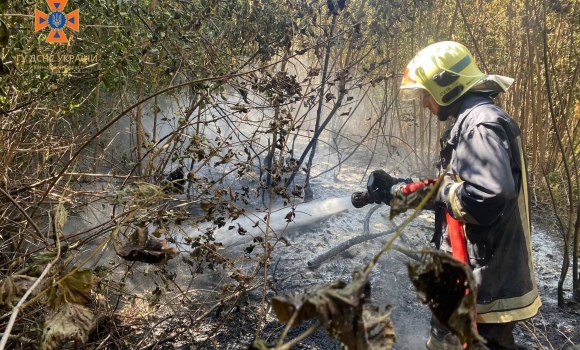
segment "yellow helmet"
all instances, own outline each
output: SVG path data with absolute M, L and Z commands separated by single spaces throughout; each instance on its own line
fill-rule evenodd
M 405 70 L 400 88 L 399 98 L 403 101 L 420 97 L 422 89 L 426 89 L 440 106 L 448 106 L 465 93 L 485 76 L 475 64 L 473 57 L 467 48 L 459 42 L 446 41 L 433 44 L 423 49 L 410 61 Z

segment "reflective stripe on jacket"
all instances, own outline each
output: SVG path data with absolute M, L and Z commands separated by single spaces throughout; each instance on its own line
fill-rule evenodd
M 453 173 L 462 180 L 451 186 L 444 201 L 453 217 L 464 222 L 469 259 L 478 286 L 477 303 L 477 323 L 498 323 L 526 319 L 535 315 L 541 305 L 535 281 L 531 247 L 531 226 L 529 214 L 529 202 L 526 168 L 519 127 L 507 113 L 488 98 L 468 93 L 459 111 L 448 142 L 453 148 L 450 165 Z M 442 236 L 441 249 L 450 250 L 447 232 Z

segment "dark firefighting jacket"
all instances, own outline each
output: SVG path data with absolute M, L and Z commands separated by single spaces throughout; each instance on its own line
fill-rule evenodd
M 531 247 L 531 229 L 527 176 L 519 128 L 514 120 L 502 109 L 494 104 L 489 98 L 475 94 L 467 94 L 449 135 L 448 143 L 450 171 L 456 182 L 449 184 L 443 191 L 442 201 L 453 217 L 464 223 L 469 259 L 477 284 L 477 323 L 502 323 L 530 318 L 536 314 L 541 304 L 535 281 Z M 441 249 L 450 251 L 449 238 L 444 228 L 441 238 Z

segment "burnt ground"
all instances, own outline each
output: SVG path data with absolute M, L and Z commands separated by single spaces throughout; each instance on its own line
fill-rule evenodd
M 335 257 L 330 259 L 315 269 L 309 269 L 305 262 L 350 238 L 361 234 L 365 214 L 369 211 L 366 207 L 359 210 L 353 209 L 331 217 L 321 223 L 302 228 L 287 235 L 288 240 L 293 244 L 289 247 L 282 247 L 277 255 L 280 260 L 276 272 L 277 276 L 292 276 L 277 285 L 277 293 L 300 293 L 338 278 L 349 281 L 353 268 L 366 265 L 391 236 L 386 236 L 354 246 Z M 561 265 L 561 245 L 557 233 L 549 230 L 545 219 L 534 222 L 533 247 L 537 282 L 543 305 L 537 316 L 518 325 L 514 333 L 518 344 L 533 349 L 573 349 L 574 344 L 580 344 L 580 314 L 572 306 L 563 310 L 557 307 L 557 286 Z M 388 303 L 394 307 L 392 317 L 398 338 L 394 348 L 398 350 L 423 349 L 427 335 L 430 313 L 427 307 L 421 304 L 408 278 L 406 264 L 410 259 L 399 252 L 389 251 L 382 257 L 371 278 L 373 302 L 383 308 Z M 433 217 L 426 211 L 411 224 L 405 233 L 411 246 L 417 248 L 427 245 L 431 237 Z M 339 345 L 327 336 L 325 331 L 319 330 L 295 349 L 340 349 Z M 370 220 L 371 233 L 383 232 L 392 228 L 388 221 L 388 208 L 383 206 L 373 214 Z M 278 339 L 282 326 L 270 315 L 269 321 L 263 332 L 263 339 Z M 571 298 L 571 276 L 565 285 L 566 297 Z M 289 335 L 299 334 L 308 327 L 302 326 L 292 331 Z M 334 189 L 323 191 L 327 193 L 346 194 Z M 249 300 L 260 301 L 260 295 L 251 296 Z M 333 186 L 327 182 L 320 181 L 319 186 Z M 227 349 L 235 347 L 217 345 L 216 349 L 222 348 Z M 247 336 L 249 341 L 255 331 L 251 330 Z M 222 337 L 226 343 L 233 338 L 226 336 Z M 394 219 L 396 223 L 401 223 L 404 217 Z M 242 349 L 247 343 L 243 341 L 240 345 Z
M 181 292 L 185 290 L 200 297 L 196 302 L 189 299 L 171 307 L 171 311 L 146 312 L 139 308 L 124 308 L 120 314 L 121 318 L 145 313 L 149 324 L 130 324 L 122 320 L 126 332 L 131 334 L 134 349 L 246 349 L 255 337 L 262 297 L 261 288 L 241 295 L 235 302 L 229 302 L 208 311 L 208 316 L 198 322 L 197 317 L 208 308 L 198 300 L 216 301 L 224 285 L 219 278 L 209 277 L 193 280 L 190 266 L 175 258 L 164 267 L 141 266 L 133 272 L 124 286 L 133 293 L 141 293 L 148 298 L 153 297 L 162 283 L 151 283 L 153 274 L 160 271 L 174 277 L 176 287 L 167 289 Z M 347 174 L 356 174 L 359 169 L 343 166 L 343 171 L 336 181 L 330 174 L 312 180 L 315 197 L 314 204 L 303 208 L 303 216 L 297 215 L 294 227 L 283 235 L 289 245 L 280 245 L 273 251 L 269 279 L 271 283 L 266 295 L 267 303 L 274 296 L 315 290 L 319 286 L 338 279 L 349 281 L 353 270 L 366 265 L 391 236 L 385 236 L 356 245 L 329 259 L 316 268 L 309 268 L 307 262 L 343 242 L 362 234 L 365 217 L 371 207 L 332 212 L 317 203 L 342 203 L 351 193 L 363 189 L 359 178 Z M 514 334 L 518 343 L 531 349 L 575 349 L 573 344 L 580 344 L 579 313 L 572 306 L 564 310 L 557 307 L 556 291 L 562 259 L 561 239 L 546 222 L 545 214 L 537 213 L 542 220 L 534 220 L 533 235 L 533 247 L 537 281 L 543 305 L 537 316 L 518 325 Z M 408 257 L 396 251 L 388 251 L 382 257 L 371 275 L 372 303 L 382 308 L 393 305 L 392 319 L 397 335 L 396 350 L 408 350 L 423 349 L 428 334 L 430 313 L 427 307 L 420 302 L 407 276 Z M 424 211 L 404 232 L 410 247 L 417 249 L 428 245 L 432 233 L 433 215 Z M 327 335 L 324 329 L 320 328 L 293 349 L 341 349 L 340 344 Z M 407 214 L 397 217 L 392 224 L 388 219 L 388 206 L 381 206 L 369 220 L 370 233 L 386 232 L 402 222 Z M 268 308 L 259 338 L 274 344 L 283 332 L 284 325 L 278 322 L 273 312 Z M 293 339 L 310 327 L 312 320 L 290 330 L 286 339 Z M 571 298 L 571 276 L 565 284 L 566 298 Z M 244 251 L 248 244 L 233 246 L 232 250 Z M 255 258 L 261 253 L 257 248 L 248 255 Z M 100 338 L 90 345 L 107 343 Z
M 289 251 L 279 253 L 276 269 L 276 292 L 268 290 L 267 299 L 280 294 L 310 291 L 323 284 L 337 278 L 348 280 L 354 267 L 363 265 L 375 254 L 389 236 L 381 238 L 352 247 L 315 269 L 305 267 L 307 258 L 315 255 L 311 251 L 318 251 L 316 245 L 333 246 L 324 242 L 335 236 L 337 228 L 345 224 L 349 217 L 348 213 L 338 215 L 313 227 L 289 234 L 288 239 L 293 245 L 280 249 Z M 573 344 L 580 344 L 579 315 L 571 310 L 564 311 L 556 306 L 556 291 L 557 275 L 559 259 L 549 245 L 549 233 L 542 231 L 534 236 L 534 250 L 537 257 L 536 267 L 538 284 L 543 303 L 540 313 L 535 317 L 519 324 L 515 331 L 517 343 L 530 349 L 576 349 Z M 372 276 L 372 301 L 383 308 L 387 304 L 394 306 L 392 317 L 398 338 L 393 348 L 398 350 L 423 349 L 427 334 L 430 314 L 427 308 L 419 302 L 407 276 L 406 262 L 410 259 L 395 251 L 386 253 Z M 217 310 L 204 320 L 204 325 L 196 327 L 195 338 L 179 336 L 152 347 L 162 349 L 246 349 L 254 338 L 261 299 L 261 290 L 255 290 L 242 296 L 230 313 L 226 313 L 227 307 Z M 330 337 L 324 329 L 320 328 L 293 349 L 339 350 L 342 346 Z M 267 316 L 260 338 L 273 344 L 278 340 L 285 326 L 277 321 L 275 316 L 271 311 Z M 184 329 L 192 325 L 185 316 L 159 325 L 158 339 L 167 339 L 182 325 Z M 428 215 L 419 219 L 409 230 L 407 234 L 412 244 L 421 239 L 412 232 L 422 232 L 428 228 Z M 309 321 L 299 326 L 291 328 L 285 340 L 296 338 L 315 322 Z M 384 219 L 379 211 L 375 222 Z M 311 243 L 303 246 L 302 240 Z M 217 333 L 212 332 L 221 325 Z

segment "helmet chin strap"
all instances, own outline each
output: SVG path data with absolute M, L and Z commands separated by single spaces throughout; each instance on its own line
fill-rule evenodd
M 442 115 L 441 116 L 441 112 L 440 111 L 438 115 L 437 113 L 437 120 L 438 118 L 440 122 L 444 122 L 448 120 L 446 119 L 449 119 L 449 115 L 448 114 Z
M 448 120 L 449 116 L 449 114 L 445 113 L 440 109 L 438 115 L 437 113 L 437 117 L 439 121 L 444 122 Z
M 456 115 L 464 100 L 466 95 L 464 94 L 451 104 L 447 106 L 440 106 L 437 116 L 438 120 L 443 122 L 448 120 L 450 116 L 451 117 L 456 117 Z

